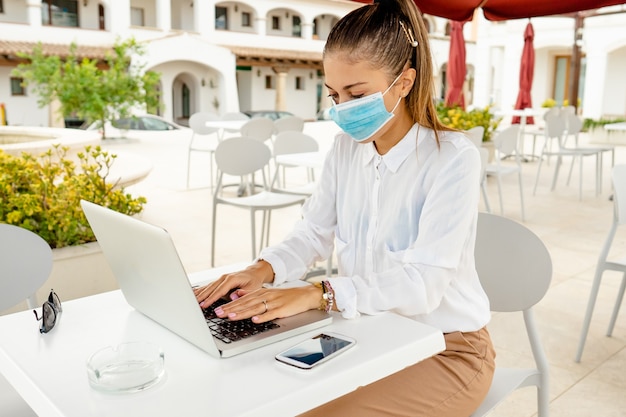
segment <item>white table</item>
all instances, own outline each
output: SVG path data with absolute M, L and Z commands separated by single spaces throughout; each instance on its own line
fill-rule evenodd
M 272 186 L 273 188 L 278 180 L 280 168 L 291 167 L 302 167 L 308 169 L 308 179 L 313 186 L 315 180 L 314 169 L 322 169 L 326 155 L 326 153 L 318 151 L 316 152 L 310 152 L 294 153 L 278 155 L 275 158 L 275 171 L 274 176 L 272 179 Z M 303 187 L 303 194 L 309 194 L 313 191 L 314 187 L 308 185 Z
M 275 157 L 275 161 L 277 165 L 295 167 L 318 168 L 322 168 L 326 155 L 325 153 L 321 152 L 305 152 L 301 153 L 295 153 L 279 155 Z
M 536 137 L 533 135 L 533 153 L 526 155 L 523 152 L 524 138 L 526 133 L 527 119 L 529 117 L 536 117 L 544 114 L 545 110 L 529 108 L 519 109 L 500 110 L 495 112 L 495 115 L 501 117 L 520 117 L 520 127 L 518 139 L 518 148 L 519 154 L 523 161 L 527 162 L 531 159 L 536 159 L 540 157 L 534 154 L 534 145 Z
M 316 334 L 318 330 L 227 359 L 215 359 L 134 310 L 127 303 L 119 290 L 63 303 L 63 312 L 58 324 L 49 334 L 41 335 L 31 310 L 0 317 L 0 371 L 40 417 L 130 417 L 143 416 L 160 417 L 203 415 L 226 416 L 292 416 L 319 405 L 433 355 L 444 348 L 443 334 L 436 329 L 390 313 L 347 321 L 336 315 L 334 323 L 323 329 L 351 336 L 357 340 L 357 345 L 347 352 L 316 369 L 304 371 L 279 363 L 274 358 L 275 354 L 299 341 Z M 107 394 L 96 391 L 89 386 L 85 364 L 88 357 L 100 348 L 128 341 L 149 341 L 160 345 L 165 353 L 166 377 L 156 385 L 142 392 L 130 394 Z
M 238 132 L 244 124 L 250 120 L 224 120 L 206 121 L 205 126 L 219 129 L 218 136 L 219 140 L 222 140 L 225 132 Z

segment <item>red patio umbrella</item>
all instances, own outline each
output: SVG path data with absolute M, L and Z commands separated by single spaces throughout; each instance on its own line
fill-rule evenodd
M 442 17 L 457 21 L 464 21 L 471 20 L 476 9 L 481 8 L 485 17 L 489 20 L 495 21 L 543 16 L 569 14 L 580 11 L 595 9 L 608 6 L 624 4 L 626 0 L 568 0 L 564 1 L 550 0 L 413 0 L 423 13 Z M 372 0 L 353 0 L 362 3 L 372 3 Z
M 514 109 L 523 109 L 532 107 L 531 91 L 533 80 L 535 55 L 533 43 L 534 37 L 534 32 L 532 24 L 529 22 L 526 27 L 524 34 L 524 46 L 521 59 L 519 81 L 519 86 L 520 88 Z M 512 121 L 515 125 L 520 123 L 520 116 L 515 116 Z M 534 120 L 532 116 L 528 116 L 526 122 L 528 124 L 533 124 Z
M 447 87 L 445 102 L 447 107 L 459 106 L 465 110 L 465 103 L 463 89 L 466 73 L 466 54 L 465 43 L 463 35 L 463 28 L 464 22 L 453 21 L 451 27 L 450 43 L 449 56 L 446 75 Z

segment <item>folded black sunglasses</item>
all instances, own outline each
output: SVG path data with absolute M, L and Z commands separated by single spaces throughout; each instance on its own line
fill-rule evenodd
M 42 321 L 40 329 L 40 333 L 46 333 L 53 329 L 57 321 L 58 315 L 62 312 L 62 308 L 60 300 L 57 294 L 52 289 L 47 300 L 42 306 L 42 312 L 41 317 L 38 315 L 37 310 L 33 310 L 37 320 Z

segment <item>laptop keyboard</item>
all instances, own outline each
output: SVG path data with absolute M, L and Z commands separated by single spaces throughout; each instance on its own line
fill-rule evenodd
M 228 302 L 224 300 L 218 300 L 207 308 L 203 309 L 204 315 L 208 326 L 213 336 L 225 343 L 231 343 L 281 326 L 272 321 L 261 323 L 255 323 L 249 319 L 233 321 L 217 317 L 214 312 L 214 309 Z

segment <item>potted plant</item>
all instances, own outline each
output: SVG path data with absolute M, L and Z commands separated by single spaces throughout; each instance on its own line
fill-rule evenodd
M 80 206 L 80 200 L 85 199 L 128 215 L 133 215 L 141 212 L 146 201 L 144 197 L 134 197 L 124 191 L 123 187 L 108 181 L 107 177 L 116 157 L 98 147 L 86 146 L 84 152 L 78 152 L 76 161 L 66 156 L 67 149 L 56 145 L 37 157 L 25 152 L 16 157 L 0 150 L 0 222 L 12 224 L 28 229 L 41 236 L 53 249 L 54 266 L 49 280 L 50 284 L 41 289 L 42 293 L 50 290 L 51 285 L 65 300 L 92 294 L 103 288 L 113 289 L 117 286 Z M 78 279 L 82 280 L 81 285 L 75 285 Z
M 466 111 L 460 107 L 446 107 L 443 103 L 439 103 L 437 107 L 438 116 L 442 123 L 452 128 L 465 131 L 477 126 L 484 126 L 483 142 L 489 142 L 491 139 L 502 118 L 496 118 L 490 111 L 490 107 L 478 108 Z

